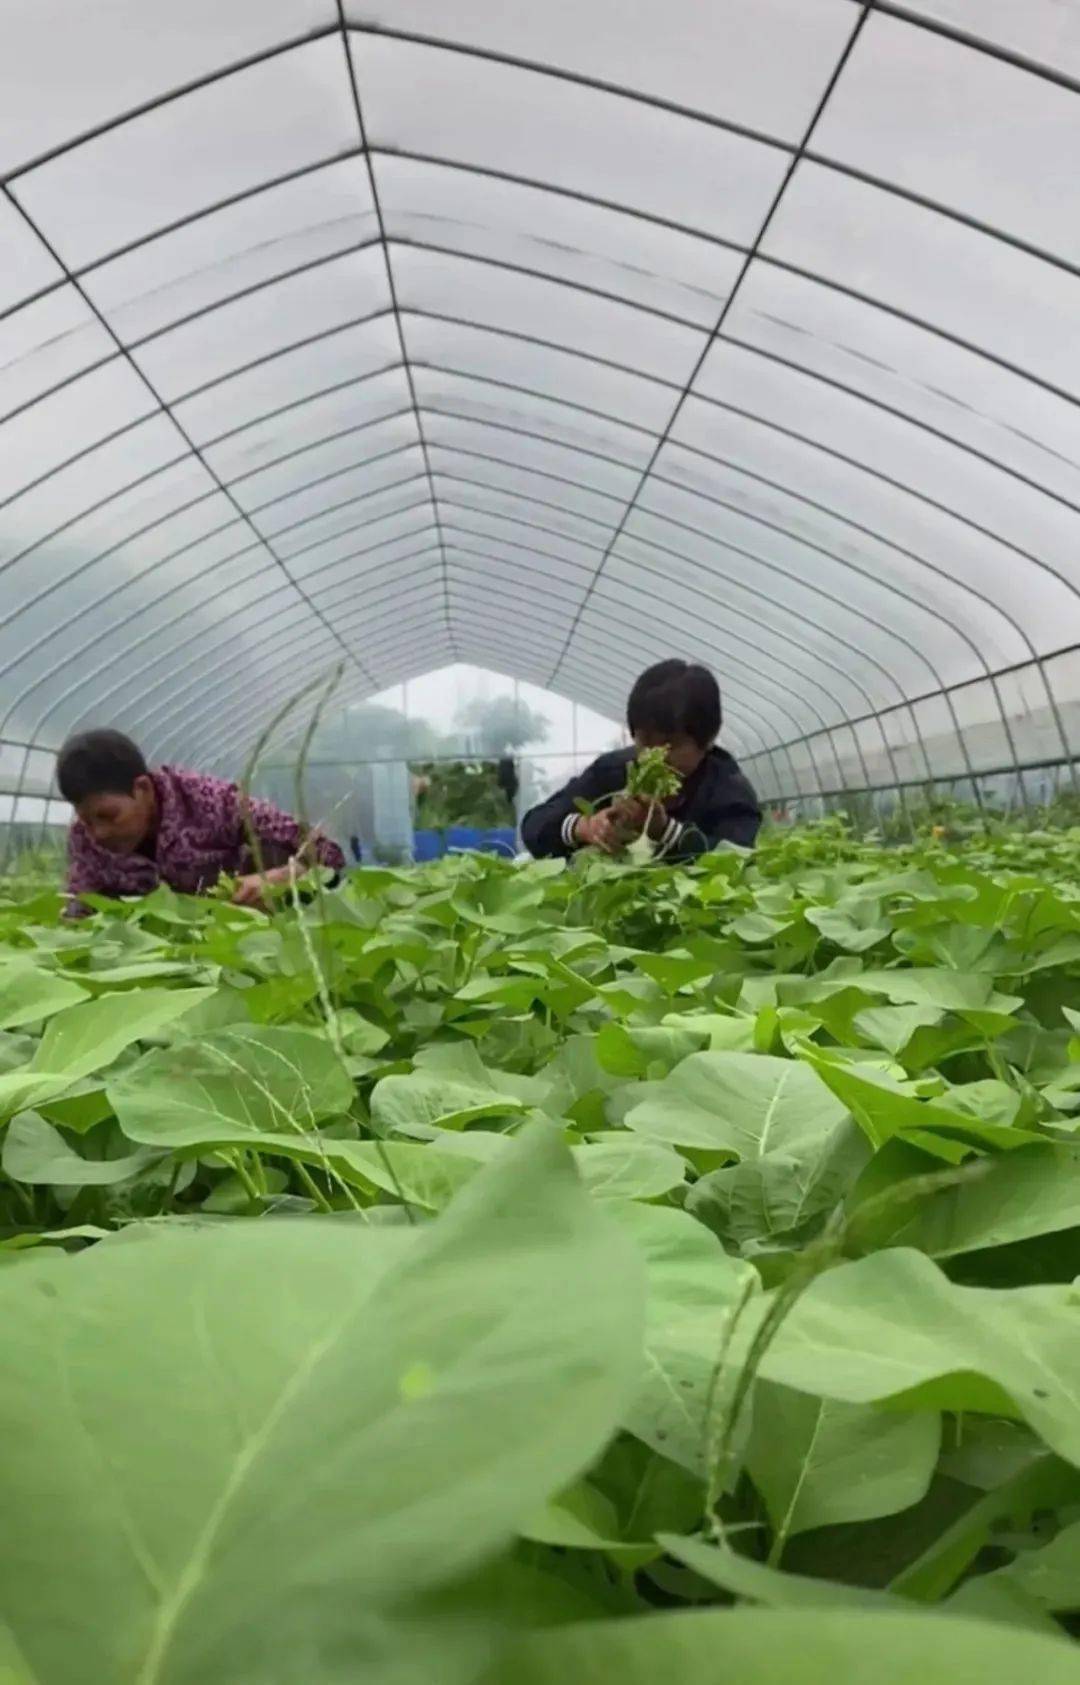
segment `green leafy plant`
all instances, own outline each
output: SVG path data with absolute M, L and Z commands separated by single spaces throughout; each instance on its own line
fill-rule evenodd
M 862 1684 L 869 1650 L 882 1679 L 943 1681 L 1036 1670 L 1054 1684 L 1075 1678 L 1080 1559 L 1080 833 L 991 825 L 883 846 L 838 819 L 768 834 L 757 851 L 635 873 L 604 857 L 523 865 L 465 853 L 422 869 L 366 867 L 308 900 L 288 888 L 269 914 L 161 890 L 68 924 L 54 889 L 10 882 L 0 902 L 0 1499 L 0 1671 L 18 1685 L 236 1685 L 362 1678 L 377 1685 L 654 1679 L 680 1667 L 710 1677 Z M 671 770 L 641 756 L 627 782 L 645 802 L 669 800 Z
M 664 748 L 654 748 L 640 751 L 630 763 L 627 772 L 626 791 L 627 795 L 650 804 L 664 801 L 676 795 L 681 787 L 682 780 L 680 774 L 670 765 Z
M 682 784 L 682 777 L 668 762 L 666 750 L 660 747 L 639 751 L 628 767 L 625 794 L 630 801 L 644 805 L 645 815 L 639 835 L 631 839 L 626 846 L 626 852 L 633 864 L 646 864 L 655 856 L 656 849 L 650 832 L 656 817 L 665 802 L 677 794 Z

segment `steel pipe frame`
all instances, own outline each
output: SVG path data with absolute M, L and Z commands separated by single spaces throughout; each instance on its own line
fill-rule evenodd
M 775 637 L 780 637 L 781 640 L 786 635 L 782 632 L 777 632 L 777 628 L 776 630 L 775 627 L 770 627 L 770 633 Z M 489 513 L 494 515 L 498 519 L 505 519 L 505 515 L 504 512 L 497 511 L 493 511 Z M 704 564 L 699 561 L 695 558 L 687 558 L 695 566 L 704 566 Z M 339 566 L 339 564 L 344 564 L 345 558 L 339 558 L 339 561 L 335 561 L 335 563 L 329 566 Z M 900 690 L 900 687 L 898 687 L 898 695 L 903 700 L 903 694 Z M 891 683 L 891 676 L 888 676 L 888 672 L 886 672 L 886 669 L 883 669 L 886 673 L 886 677 L 889 677 Z M 340 534 L 335 534 L 334 538 L 339 538 Z M 846 716 L 845 712 L 841 710 L 842 716 Z M 858 687 L 858 681 L 848 681 L 851 682 L 856 682 L 856 687 Z M 501 491 L 499 495 L 505 495 Z M 932 671 L 932 667 L 929 668 L 928 671 Z M 578 541 L 578 543 L 583 543 L 583 541 Z M 664 519 L 664 517 L 660 517 L 660 519 Z M 708 534 L 706 534 L 706 538 L 708 538 Z M 484 510 L 479 512 L 485 512 Z
M 446 414 L 475 426 L 504 431 L 529 437 L 545 443 L 555 444 L 557 448 L 572 450 L 581 455 L 592 455 L 620 466 L 630 466 L 622 463 L 620 459 L 597 452 L 586 451 L 580 446 L 558 446 L 557 441 L 549 440 L 547 435 L 530 433 L 527 429 L 508 427 L 488 419 L 483 420 L 450 412 L 436 408 L 430 412 L 441 415 Z M 683 486 L 682 482 L 669 480 L 663 476 L 654 473 L 653 478 L 660 483 L 668 484 L 689 495 L 699 497 L 706 501 L 712 501 L 723 507 L 728 508 L 743 519 L 751 520 L 781 533 L 787 540 L 792 541 L 792 536 L 787 529 L 781 528 L 753 514 L 726 503 L 724 500 L 712 497 L 708 494 Z M 984 602 L 996 612 L 1001 613 L 1003 618 L 1014 628 L 1022 641 L 1027 641 L 1023 632 L 999 606 L 983 594 L 961 580 L 955 579 L 924 559 L 905 551 L 917 564 L 944 578 L 960 592 L 965 592 Z M 985 671 L 986 675 L 990 676 L 992 671 L 978 647 L 956 623 L 939 614 L 938 611 L 928 609 L 917 599 L 904 592 L 898 587 L 886 585 L 886 589 L 892 590 L 907 601 L 940 619 L 942 623 L 949 626 L 967 645 Z M 800 537 L 793 540 L 830 557 L 840 565 L 851 568 L 857 572 L 866 572 L 847 560 L 805 538 Z M 805 502 L 809 501 L 775 482 L 765 481 L 774 489 L 779 489 L 787 495 Z M 728 464 L 733 471 L 751 479 L 761 478 L 746 469 L 736 464 Z M 678 448 L 708 457 L 709 453 L 701 452 L 699 447 L 680 445 Z M 813 505 L 822 509 L 831 518 L 843 521 L 845 517 L 840 516 L 825 506 Z M 879 535 L 870 533 L 876 540 L 899 550 L 901 548 Z M 540 474 L 545 471 L 530 467 L 528 471 Z M 460 447 L 450 447 L 439 445 L 443 449 L 460 449 Z M 938 677 L 939 688 L 946 689 Z M 1047 684 L 1048 694 L 1052 696 L 1052 691 Z M 959 735 L 959 724 L 954 721 L 957 730 Z M 470 453 L 478 456 L 483 453 Z M 505 459 L 492 459 L 501 461 Z M 720 461 L 725 459 L 712 459 Z
M 236 664 L 236 656 L 226 654 L 219 660 L 215 658 L 232 644 L 240 643 L 240 656 L 279 642 L 280 628 L 266 629 L 283 616 L 295 610 L 296 604 L 282 604 L 236 633 L 228 634 L 222 642 L 211 646 L 193 661 L 186 679 L 159 703 L 139 714 L 141 731 L 151 736 L 160 731 L 164 732 L 163 742 L 172 742 L 184 728 L 173 723 L 178 701 L 193 690 L 198 693 L 199 705 L 187 718 L 194 720 L 210 706 L 229 707 L 236 686 L 231 684 L 231 676 Z M 395 592 L 410 589 L 400 576 L 394 578 L 387 593 L 375 599 L 379 607 Z M 295 631 L 303 637 L 310 638 L 312 631 L 310 623 L 299 622 L 288 631 Z M 167 674 L 159 683 L 150 686 L 142 694 L 147 696 L 173 682 Z M 151 722 L 163 714 L 164 719 L 160 726 L 152 726 Z M 212 661 L 209 671 L 202 670 L 201 662 Z M 215 704 L 214 699 L 223 686 L 226 690 Z M 244 689 L 250 694 L 250 682 Z
M 474 512 L 479 512 L 479 514 L 484 514 L 484 516 L 494 517 L 494 519 L 508 519 L 499 511 L 484 511 L 484 509 L 478 509 Z M 832 703 L 836 706 L 837 712 L 841 718 L 846 718 L 846 712 L 839 701 L 840 700 L 832 697 Z M 784 640 L 787 639 L 787 634 L 780 632 L 772 627 L 767 627 L 768 631 L 776 639 Z M 847 682 L 851 682 L 856 690 L 861 689 L 857 681 L 848 676 L 843 676 L 847 678 Z M 869 703 L 869 695 L 863 691 L 864 700 L 869 706 L 873 706 L 873 704 Z M 704 563 L 694 563 L 691 557 L 691 563 L 700 568 L 704 568 Z M 903 693 L 898 693 L 902 702 L 903 700 Z M 577 541 L 575 543 L 586 544 L 586 541 Z M 824 719 L 821 719 L 821 725 L 824 729 Z M 450 502 L 446 501 L 446 507 L 450 507 Z M 549 531 L 549 529 L 544 529 L 541 526 L 541 531 Z M 588 548 L 598 548 L 598 546 L 588 546 Z M 753 595 L 760 595 L 760 593 L 753 593 Z M 822 686 L 822 689 L 826 689 L 826 695 L 827 693 L 826 687 Z M 789 640 L 789 642 L 795 642 L 795 640 Z M 794 647 L 800 647 L 796 643 Z M 746 588 L 746 590 L 751 590 L 751 588 Z M 842 669 L 837 669 L 838 673 Z
M 368 145 L 356 68 L 350 48 L 343 0 L 335 0 L 342 48 L 357 127 L 359 143 L 366 164 L 369 186 L 381 243 L 387 283 L 392 303 L 396 330 L 416 427 L 426 470 L 435 524 L 443 554 L 444 607 L 448 631 L 450 624 L 448 595 L 445 576 L 445 549 L 442 545 L 439 511 L 420 411 L 402 323 L 402 318 L 390 256 L 390 250 L 376 177 Z
M 511 637 L 505 645 L 499 646 L 498 639 L 485 629 L 484 637 L 487 641 L 487 647 L 494 645 L 509 655 L 515 651 L 520 662 L 520 638 Z M 602 675 L 608 673 L 611 669 L 611 652 L 603 646 L 596 646 L 598 651 L 598 658 L 597 671 Z M 636 668 L 626 667 L 625 682 L 628 687 L 636 673 Z M 277 687 L 276 695 L 288 695 L 288 688 L 286 684 Z M 259 717 L 256 710 L 266 704 L 259 702 L 256 706 L 255 718 Z M 582 664 L 587 672 L 591 664 L 591 661 Z M 730 717 L 739 718 L 738 710 L 734 710 Z M 414 631 L 411 635 L 414 642 L 416 635 Z M 581 691 L 582 687 L 579 685 L 574 688 Z M 607 712 L 606 707 L 599 710 L 602 712 Z M 421 632 L 420 636 L 426 637 L 426 633 Z M 427 623 L 421 620 L 421 627 Z M 295 685 L 295 678 L 291 682 Z M 416 621 L 411 624 L 415 627 Z
M 371 627 L 371 618 L 367 609 L 367 605 L 361 605 L 357 610 L 357 615 L 363 615 L 367 618 L 366 623 L 367 627 Z M 500 596 L 506 593 L 498 593 L 489 587 L 489 595 Z M 399 599 L 399 591 L 394 588 L 394 596 Z M 519 598 L 512 598 L 512 602 L 519 603 Z M 757 713 L 757 709 L 750 709 L 751 714 Z M 768 731 L 768 721 L 763 721 L 763 725 L 767 726 Z M 512 632 L 512 627 L 507 627 L 507 632 Z M 740 709 L 740 713 L 745 707 L 745 703 Z M 636 626 L 634 630 L 640 630 Z M 516 635 L 521 635 L 518 631 Z
M 334 567 L 344 565 L 346 558 L 339 558 L 329 566 Z M 782 638 L 786 635 L 781 632 L 777 632 L 775 628 L 770 627 L 769 629 L 773 636 Z M 342 535 L 333 535 L 333 538 L 324 542 L 331 542 L 335 541 Z M 693 565 L 701 566 L 702 564 L 696 561 Z M 415 507 L 421 507 L 419 504 Z M 396 540 L 392 540 L 391 542 L 396 542 Z M 506 518 L 501 516 L 498 518 Z M 495 513 L 498 517 L 498 512 Z M 311 576 L 306 576 L 310 579 Z M 314 519 L 319 517 L 313 517 Z
M 273 698 L 259 698 L 253 705 L 255 717 L 258 718 L 258 709 L 281 695 L 287 696 L 290 688 L 296 689 L 296 673 L 291 673 L 283 684 L 277 686 L 273 694 Z M 501 633 L 505 629 L 511 640 L 516 637 L 523 647 L 529 648 L 529 640 L 521 638 L 520 629 L 515 627 L 503 627 L 502 623 L 492 621 L 490 631 L 485 630 L 485 635 L 491 637 L 493 642 L 496 629 Z M 598 676 L 611 672 L 613 666 L 610 650 L 600 649 L 600 657 L 596 668 Z M 212 753 L 221 746 L 216 738 L 212 743 L 208 742 L 202 753 Z M 410 634 L 416 623 L 415 619 L 402 626 L 398 620 L 399 629 L 404 630 Z M 735 717 L 747 720 L 739 706 L 729 712 Z M 628 685 L 636 675 L 637 668 L 632 670 L 627 667 Z M 538 657 L 549 652 L 537 650 Z M 591 666 L 591 661 L 587 661 L 583 664 L 587 668 Z
M 954 586 L 960 589 L 964 589 L 963 582 L 959 581 L 951 580 Z M 824 448 L 817 445 L 817 441 L 804 441 L 812 448 Z M 689 446 L 680 446 L 680 448 L 689 450 L 693 451 L 697 447 Z M 954 629 L 956 629 L 961 636 L 963 635 L 961 629 L 957 627 L 955 627 L 955 623 L 950 622 L 950 624 L 954 625 Z M 679 487 L 680 490 L 686 491 L 689 489 L 684 487 L 680 486 Z M 130 542 L 130 538 L 129 538 L 124 542 Z M 770 425 L 767 423 L 763 423 L 763 425 Z M 673 482 L 677 485 L 678 485 L 678 482 Z M 697 493 L 696 495 L 701 495 L 703 494 Z M 207 495 L 213 495 L 212 493 Z M 318 518 L 317 516 L 312 518 Z M 382 372 L 381 370 L 377 372 Z M 741 511 L 738 513 L 742 513 Z M 379 418 L 382 419 L 384 418 Z M 253 423 L 256 424 L 258 423 Z
M 1048 686 L 1048 699 L 1050 699 L 1051 707 L 1055 706 L 1055 700 Z M 275 51 L 286 51 L 285 47 L 281 47 L 281 49 L 275 49 Z M 898 15 L 906 15 L 900 10 L 898 10 Z M 443 45 L 445 48 L 445 42 L 438 42 L 438 45 Z M 861 19 L 864 19 L 865 11 L 861 15 Z M 943 34 L 949 34 L 946 29 Z M 470 51 L 470 49 L 463 49 L 463 51 Z M 344 19 L 342 19 L 342 25 L 344 25 Z M 922 20 L 918 20 L 918 22 L 922 22 Z M 962 40 L 962 37 L 958 38 Z M 934 208 L 938 210 L 938 207 Z M 1046 257 L 1046 254 L 1042 255 Z
M 879 409 L 916 428 L 927 432 L 982 461 L 998 471 L 1014 477 L 1036 492 L 1062 504 L 1073 512 L 1078 512 L 1077 506 L 1050 488 L 1046 487 L 982 452 L 976 450 L 964 442 L 933 427 L 855 388 L 848 387 L 831 377 L 825 376 L 790 359 L 730 336 L 721 335 L 725 343 L 731 343 L 748 352 L 843 392 L 858 401 Z M 671 313 L 658 311 L 654 308 L 637 301 L 606 293 L 592 287 L 522 265 L 509 263 L 502 260 L 402 237 L 388 236 L 389 243 L 417 249 L 442 252 L 464 262 L 469 262 L 509 269 L 525 274 L 551 285 L 562 286 L 572 290 L 596 294 L 626 307 L 648 314 L 663 316 L 699 333 L 703 332 L 701 326 L 690 319 L 677 317 Z M 252 291 L 272 286 L 298 272 L 294 269 L 258 283 L 250 289 L 245 289 L 223 301 L 216 301 L 166 327 L 142 338 L 122 344 L 116 355 L 117 359 L 127 351 L 135 350 L 150 339 L 166 335 L 185 322 L 208 315 Z M 175 397 L 167 404 L 160 400 L 161 408 L 166 414 L 171 413 L 170 405 L 182 403 L 266 361 L 271 361 L 295 348 L 294 344 L 279 349 L 242 366 Z M 1073 583 L 1041 558 L 1022 551 L 998 534 L 981 527 L 977 523 L 966 521 L 976 530 L 995 541 L 1008 545 L 1033 564 L 1053 573 L 1067 589 L 1074 590 Z M 10 502 L 27 490 L 60 471 L 72 461 L 114 438 L 126 430 L 121 428 L 69 459 L 67 463 L 58 465 L 33 481 L 5 501 Z M 356 325 L 380 319 L 393 312 L 383 309 L 345 324 L 341 324 L 296 343 L 304 344 L 348 330 Z M 704 394 L 694 393 L 698 401 L 726 409 L 733 413 L 746 416 L 764 426 L 775 425 L 762 418 Z M 890 484 L 910 495 L 917 496 L 948 516 L 963 521 L 964 517 L 948 507 L 936 503 L 903 482 L 888 480 Z M 517 335 L 507 330 L 495 329 L 485 324 L 434 315 L 434 319 L 460 321 L 460 325 L 493 333 L 500 333 L 513 338 L 528 338 L 531 336 Z M 840 453 L 834 451 L 817 440 L 793 433 L 791 436 L 812 447 L 824 450 L 841 460 L 851 462 Z M 631 366 L 614 364 L 620 371 L 636 377 L 655 381 L 659 378 Z M 305 269 L 336 261 L 346 253 L 338 252 L 315 260 L 299 268 Z M 551 347 L 570 355 L 584 355 L 575 348 L 559 345 Z M 135 427 L 152 418 L 155 412 L 140 417 L 128 426 Z M 80 370 L 60 386 L 81 379 L 88 370 Z M 865 464 L 856 462 L 851 464 L 864 472 L 873 473 Z M 729 308 L 736 294 L 733 288 L 725 308 Z M 359 249 L 367 249 L 380 243 L 372 240 Z M 421 310 L 411 312 L 406 306 L 406 313 L 412 313 L 422 316 L 429 314 Z M 828 286 L 828 281 L 815 277 L 819 285 Z M 759 253 L 754 261 L 766 261 Z M 775 427 L 776 431 L 785 432 L 783 428 Z M 875 308 L 884 309 L 879 303 Z M 50 388 L 50 393 L 59 388 Z M 590 359 L 598 361 L 608 361 L 601 359 Z
M 215 573 L 249 551 L 258 553 L 259 546 L 248 545 L 217 561 L 201 573 L 184 580 L 163 593 L 149 605 L 144 603 L 116 625 L 107 627 L 84 647 L 89 648 L 110 638 L 119 630 L 170 597 L 197 585 L 208 574 Z M 88 673 L 83 673 L 56 698 L 39 718 L 38 726 L 41 730 L 58 708 L 81 688 L 102 673 L 113 670 L 116 658 L 108 658 Z M 160 638 L 161 634 L 189 618 L 190 610 L 185 607 L 165 623 L 156 625 L 136 639 L 128 648 L 133 651 Z M 250 582 L 257 580 L 264 571 L 263 563 L 257 563 L 254 571 L 200 598 L 200 606 L 205 606 Z M 126 674 L 113 685 L 93 698 L 93 708 L 97 708 L 136 677 L 157 667 L 159 663 L 152 658 L 132 673 Z M 9 713 L 52 676 L 54 669 L 26 688 L 11 706 Z M 341 561 L 341 565 L 383 548 L 387 542 L 398 543 L 404 540 L 394 539 L 352 553 Z M 172 647 L 170 654 L 176 655 L 205 635 L 198 627 L 190 636 Z
M 543 472 L 543 470 L 532 470 L 532 472 Z M 492 423 L 487 423 L 488 426 L 492 425 Z M 590 493 L 592 489 L 593 491 L 593 487 L 590 487 Z M 317 517 L 313 517 L 313 519 L 317 519 Z M 454 448 L 452 447 L 444 447 L 447 448 Z M 304 448 L 310 448 L 309 446 Z M 484 423 L 481 424 L 484 425 Z M 662 519 L 662 517 L 659 518 Z M 702 494 L 697 494 L 700 495 Z
M 177 419 L 175 413 L 164 404 L 156 388 L 116 334 L 108 320 L 94 303 L 79 282 L 71 281 L 84 304 L 111 338 L 131 370 L 142 383 L 158 407 L 168 415 L 172 425 L 205 472 L 254 532 L 255 528 L 232 496 L 227 487 L 207 464 L 199 448 Z M 33 219 L 12 193 L 9 185 L 5 184 L 1 190 L 8 202 L 17 212 L 55 262 L 65 268 L 55 248 L 42 232 Z M 288 580 L 296 586 L 289 571 L 267 545 L 267 552 Z M 341 648 L 346 658 L 363 668 L 352 651 L 342 643 Z
M 832 450 L 818 441 L 803 435 L 796 434 L 790 430 L 784 428 L 761 417 L 754 416 L 750 417 L 759 425 L 768 429 L 782 433 L 789 437 L 794 439 L 799 443 L 809 449 L 821 450 L 828 454 L 835 456 L 840 460 L 846 462 L 848 466 L 852 466 L 859 472 L 883 479 L 893 487 L 922 500 L 926 501 L 924 494 L 919 493 L 912 488 L 903 483 L 892 480 L 888 477 L 879 474 L 874 470 L 867 468 L 866 465 L 853 461 Z M 1061 583 L 1065 584 L 1070 590 L 1074 589 L 1069 581 L 1065 580 L 1055 569 L 1051 568 L 1049 564 L 1043 564 L 1039 558 L 1033 557 L 1029 554 L 1021 551 L 1017 551 L 1017 547 L 998 535 L 993 533 L 989 533 L 984 529 L 975 527 L 983 536 L 987 536 L 991 538 L 996 542 L 1003 544 L 1020 554 L 1024 559 L 1041 566 L 1045 567 L 1047 571 L 1054 573 Z M 76 524 L 78 520 L 84 517 L 86 513 L 91 512 L 84 510 L 67 522 L 65 522 L 61 528 L 55 529 L 30 547 L 31 551 L 39 546 L 42 543 L 47 542 L 69 526 Z M 717 400 L 704 397 L 699 394 L 694 394 L 698 401 L 731 411 L 744 416 L 748 415 L 748 412 L 742 411 L 734 406 L 726 405 Z M 930 500 L 932 506 L 948 518 L 957 519 L 966 524 L 975 525 L 962 516 L 958 515 L 957 512 L 947 509 L 942 506 L 937 504 Z M 132 484 L 141 484 L 147 479 L 153 477 L 153 473 L 165 472 L 170 468 L 175 466 L 185 458 L 180 458 L 170 459 L 169 463 L 147 475 L 139 477 L 141 478 Z M 944 570 L 937 570 L 943 578 L 948 578 L 953 587 L 962 591 L 967 590 L 971 590 L 971 588 L 966 586 L 964 582 L 944 573 Z M 465 323 L 464 325 L 469 327 L 476 331 L 495 333 L 504 333 L 504 330 L 495 330 L 478 323 Z M 17 557 L 11 558 L 5 566 L 13 565 L 15 561 L 23 559 L 30 551 L 25 551 L 20 553 Z M 571 348 L 558 347 L 569 355 L 580 356 L 581 354 Z M 115 497 L 123 496 L 127 490 L 131 489 L 131 486 L 122 488 L 111 496 Z M 690 445 L 680 444 L 678 448 L 691 451 L 700 448 Z M 807 374 L 809 378 L 817 378 L 812 371 L 803 371 L 799 371 Z M 304 488 L 301 487 L 296 489 L 293 493 L 285 494 L 285 496 L 296 495 Z M 1019 636 L 1024 637 L 1026 636 L 1020 628 L 1015 628 Z M 1039 659 L 1032 648 L 1032 658 L 1036 660 Z M 209 497 L 215 495 L 212 489 L 206 495 Z M 130 542 L 132 537 L 138 535 L 130 535 L 124 542 Z M 99 505 L 93 505 L 92 510 L 101 506 Z M 251 424 L 258 425 L 258 419 Z M 993 605 L 1001 612 L 999 605 Z M 959 628 L 957 628 L 959 635 L 963 635 Z M 141 420 L 153 419 L 148 417 L 144 417 Z M 310 445 L 301 449 L 311 449 Z M 402 451 L 409 446 L 401 446 Z M 170 517 L 166 516 L 161 519 L 166 520 Z M 689 488 L 680 487 L 681 491 Z M 520 336 L 510 335 L 507 337 L 518 337 Z M 233 482 L 226 483 L 231 487 Z M 341 330 L 335 329 L 331 332 L 336 332 Z M 219 480 L 219 486 L 224 485 Z M 109 501 L 109 499 L 104 499 L 103 502 Z M 1007 620 L 1009 616 L 1003 615 Z M 627 372 L 633 373 L 636 371 L 628 371 Z M 723 460 L 718 457 L 716 460 Z M 380 373 L 385 371 L 375 371 Z M 245 511 L 245 513 L 250 513 L 250 511 Z M 189 507 L 185 504 L 184 508 Z M 387 419 L 382 417 L 378 419 Z M 673 482 L 677 485 L 679 482 Z M 1036 487 L 1035 489 L 1043 489 Z M 173 511 L 176 513 L 180 511 Z

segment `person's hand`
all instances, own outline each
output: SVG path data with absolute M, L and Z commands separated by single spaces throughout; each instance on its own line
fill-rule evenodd
M 287 885 L 292 881 L 293 872 L 289 864 L 266 871 L 262 874 L 254 873 L 243 876 L 238 880 L 236 889 L 231 899 L 233 904 L 267 910 L 268 904 L 267 889 Z
M 265 910 L 265 892 L 271 873 L 264 877 L 257 873 L 241 876 L 238 880 L 231 900 L 234 905 Z
M 622 846 L 610 807 L 594 814 L 582 816 L 576 821 L 575 836 L 579 846 L 594 846 L 607 853 L 614 853 Z
M 610 814 L 612 823 L 621 843 L 625 843 L 642 834 L 648 815 L 648 808 L 646 803 L 635 797 L 625 796 L 614 801 L 606 811 Z
M 646 832 L 655 841 L 663 835 L 669 821 L 665 805 L 660 802 L 650 804 L 638 797 L 626 796 L 614 802 L 608 810 L 613 815 L 613 822 L 621 841 L 625 844 Z

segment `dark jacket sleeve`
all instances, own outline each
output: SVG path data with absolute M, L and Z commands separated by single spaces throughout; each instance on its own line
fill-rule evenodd
M 703 793 L 703 798 L 682 821 L 673 821 L 661 842 L 662 858 L 671 861 L 687 861 L 712 850 L 724 840 L 749 849 L 755 842 L 762 818 L 755 793 L 748 780 L 740 772 L 716 781 L 716 786 Z
M 575 845 L 570 835 L 570 828 L 580 812 L 575 802 L 582 800 L 590 804 L 604 803 L 624 788 L 627 756 L 614 753 L 600 757 L 553 795 L 530 810 L 522 819 L 521 832 L 524 847 L 536 858 L 567 858 L 575 851 Z

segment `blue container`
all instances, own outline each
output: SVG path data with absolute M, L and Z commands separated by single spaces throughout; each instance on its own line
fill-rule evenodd
M 431 830 L 415 830 L 413 842 L 413 858 L 419 864 L 431 862 L 451 851 L 474 851 L 498 854 L 508 859 L 514 858 L 517 852 L 517 839 L 514 827 L 499 827 L 487 829 L 454 825 L 442 833 Z
M 445 846 L 442 834 L 432 830 L 415 830 L 413 840 L 414 858 L 417 863 L 427 863 L 439 858 L 445 853 Z
M 517 836 L 513 827 L 496 827 L 481 833 L 482 841 L 477 845 L 482 851 L 495 853 L 512 860 L 518 852 Z

